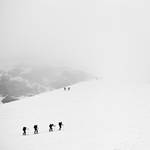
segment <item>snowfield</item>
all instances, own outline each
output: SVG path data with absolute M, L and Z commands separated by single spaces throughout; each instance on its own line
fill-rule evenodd
M 65 91 L 61 89 L 45 93 L 32 97 L 6 104 L 0 105 L 0 150 L 73 150 L 150 150 L 150 85 L 142 84 L 108 84 L 98 80 L 80 83 L 72 86 L 70 91 Z M 62 131 L 58 131 L 58 126 L 55 127 L 55 131 L 50 133 L 48 131 L 50 122 L 58 125 L 59 120 L 63 122 L 64 126 Z M 38 123 L 39 129 L 39 135 L 33 135 L 33 125 Z M 29 128 L 27 136 L 22 136 L 22 126 L 26 126 Z

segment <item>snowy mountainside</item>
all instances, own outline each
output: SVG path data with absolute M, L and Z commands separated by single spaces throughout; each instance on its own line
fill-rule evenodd
M 94 80 L 96 81 L 91 81 L 77 84 L 72 86 L 70 91 L 64 91 L 64 89 L 59 89 L 54 91 L 41 94 L 28 98 L 26 98 L 21 101 L 17 101 L 3 105 L 0 105 L 0 149 L 5 150 L 43 150 L 47 150 L 51 149 L 56 150 L 62 149 L 69 150 L 100 150 L 98 149 L 107 150 L 142 150 L 140 149 L 148 150 L 150 147 L 149 141 L 150 137 L 150 128 L 149 130 L 150 122 L 150 87 L 147 85 L 136 85 L 120 84 L 116 85 L 106 84 L 102 81 Z M 52 123 L 56 124 L 60 121 L 64 122 L 64 126 L 62 131 L 58 131 L 58 126 L 55 127 L 55 131 L 51 133 L 48 132 L 48 125 Z M 38 123 L 39 129 L 39 135 L 33 135 L 33 125 Z M 27 136 L 22 136 L 22 127 L 26 125 L 29 129 Z
M 88 80 L 92 78 L 93 78 L 93 76 L 86 72 L 68 67 L 58 66 L 54 66 L 50 65 L 52 66 L 13 66 L 13 68 L 6 70 L 0 70 L 0 96 L 3 97 L 2 102 L 3 103 L 8 103 L 13 101 L 20 100 L 20 97 L 25 96 L 23 97 L 28 97 L 40 94 L 41 93 L 48 91 L 50 91 L 61 88 L 65 86 L 72 85 L 79 82 Z

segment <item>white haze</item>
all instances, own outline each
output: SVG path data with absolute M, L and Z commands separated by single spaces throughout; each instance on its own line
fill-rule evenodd
M 150 34 L 150 21 L 149 16 L 150 12 L 149 8 L 150 4 L 149 0 L 76 0 L 74 1 L 66 0 L 2 0 L 0 2 L 0 63 L 2 67 L 8 64 L 21 63 L 53 64 L 74 66 L 78 68 L 82 68 L 96 74 L 102 75 L 107 80 L 119 80 L 145 82 L 150 81 L 150 50 L 149 52 L 150 47 L 149 43 L 150 39 L 149 32 Z

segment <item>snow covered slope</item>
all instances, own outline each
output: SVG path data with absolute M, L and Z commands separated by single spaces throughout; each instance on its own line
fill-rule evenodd
M 73 85 L 70 91 L 65 91 L 61 89 L 31 97 L 20 101 L 16 101 L 8 104 L 0 105 L 0 150 L 61 150 L 59 149 L 68 150 L 144 150 L 150 150 L 150 85 L 120 84 L 116 85 L 110 84 L 106 84 L 101 81 L 96 80 Z M 58 131 L 58 127 L 56 127 L 54 132 L 50 133 L 48 131 L 48 126 L 51 122 L 56 124 L 60 121 L 64 122 L 64 127 L 62 131 Z M 33 135 L 33 124 L 38 124 L 40 133 L 37 135 Z M 27 136 L 22 136 L 22 127 L 26 125 L 29 129 Z

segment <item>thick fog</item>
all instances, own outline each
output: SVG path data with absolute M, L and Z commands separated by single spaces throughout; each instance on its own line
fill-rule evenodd
M 75 66 L 104 77 L 105 79 L 116 80 L 124 80 L 144 82 L 150 81 L 150 58 L 149 60 L 150 52 L 150 27 L 150 12 L 149 8 L 150 4 L 149 0 L 73 0 L 75 1 L 67 0 L 0 0 L 0 63 L 1 67 L 12 64 L 19 63 L 51 64 Z

